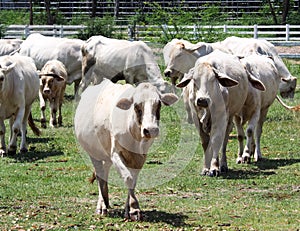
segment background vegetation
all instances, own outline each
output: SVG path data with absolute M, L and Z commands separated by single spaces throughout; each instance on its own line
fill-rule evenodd
M 144 11 L 143 7 L 138 8 L 134 15 L 121 19 L 111 14 L 106 14 L 102 17 L 96 17 L 93 14 L 89 16 L 85 14 L 76 14 L 70 18 L 66 18 L 63 12 L 52 7 L 51 1 L 47 0 L 43 5 L 45 7 L 33 8 L 30 10 L 17 11 L 13 10 L 2 10 L 0 13 L 0 25 L 2 25 L 2 33 L 6 25 L 15 24 L 36 24 L 40 25 L 47 24 L 72 24 L 70 25 L 81 24 L 86 25 L 87 29 L 78 34 L 78 38 L 85 39 L 93 35 L 100 34 L 109 37 L 121 38 L 121 34 L 117 32 L 120 29 L 116 26 L 125 26 L 130 25 L 134 29 L 136 25 L 156 25 L 160 27 L 164 36 L 160 37 L 158 42 L 163 43 L 173 38 L 194 39 L 192 35 L 185 33 L 183 26 L 189 25 L 208 26 L 231 24 L 241 25 L 268 24 L 300 24 L 299 9 L 293 6 L 298 3 L 294 1 L 269 1 L 271 0 L 263 1 L 263 5 L 259 12 L 249 13 L 242 10 L 238 12 L 227 12 L 219 5 L 208 5 L 201 8 L 187 9 L 183 0 L 177 7 L 163 7 L 157 3 L 149 1 L 144 1 L 142 6 L 151 6 L 152 12 L 148 13 Z M 210 42 L 223 39 L 225 35 L 212 30 L 199 31 L 201 39 Z M 163 25 L 174 26 L 174 30 L 169 31 Z M 32 5 L 36 5 L 38 1 L 30 1 Z M 93 1 L 93 6 L 97 6 L 97 1 Z M 101 9 L 96 8 L 91 11 L 95 12 Z M 149 31 L 149 33 L 155 33 L 155 31 Z

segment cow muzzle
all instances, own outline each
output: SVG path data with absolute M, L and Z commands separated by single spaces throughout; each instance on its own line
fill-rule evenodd
M 153 127 L 149 128 L 143 128 L 143 132 L 142 130 L 144 137 L 149 138 L 154 138 L 158 136 L 159 134 L 159 128 L 157 127 Z
M 207 108 L 209 104 L 209 99 L 204 97 L 200 97 L 196 99 L 196 105 L 203 108 Z
M 43 91 L 43 92 L 45 95 L 49 95 L 51 92 L 52 91 L 48 88 L 45 88 Z
M 164 72 L 165 77 L 171 77 L 171 70 L 170 69 L 166 69 Z

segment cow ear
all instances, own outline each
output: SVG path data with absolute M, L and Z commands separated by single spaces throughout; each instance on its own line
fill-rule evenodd
M 16 64 L 17 63 L 11 63 L 10 65 L 5 67 L 1 67 L 2 70 L 4 74 L 6 74 L 10 72 L 14 67 Z
M 261 91 L 265 91 L 266 89 L 264 84 L 257 78 L 250 73 L 248 71 L 248 79 L 252 86 L 257 89 Z
M 129 98 L 121 98 L 118 102 L 116 106 L 121 109 L 124 110 L 128 110 L 131 106 L 133 103 L 133 99 L 131 98 L 127 99 Z
M 183 88 L 187 86 L 191 81 L 193 79 L 188 78 L 186 79 L 182 79 L 181 82 L 176 85 L 176 87 Z
M 231 87 L 235 86 L 239 84 L 239 82 L 233 79 L 224 73 L 219 72 L 217 69 L 213 68 L 214 71 L 216 75 L 216 77 L 221 85 L 225 87 Z
M 176 101 L 177 103 L 178 98 L 175 94 L 169 93 L 164 93 L 166 94 L 162 94 L 161 93 L 160 98 L 164 105 L 169 106 L 175 103 Z
M 255 74 L 251 74 L 254 73 L 255 73 L 250 65 L 246 65 L 245 68 L 246 71 L 248 76 L 248 79 L 252 86 L 257 89 L 261 91 L 265 91 L 266 89 L 264 84 L 258 79 L 259 77 L 259 73 Z

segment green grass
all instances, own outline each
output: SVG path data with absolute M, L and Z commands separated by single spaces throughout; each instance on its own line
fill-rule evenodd
M 173 107 L 162 107 L 161 136 L 153 146 L 139 178 L 136 193 L 144 214 L 144 222 L 126 222 L 123 218 L 123 210 L 127 192 L 119 178 L 112 173 L 109 186 L 111 210 L 108 217 L 100 217 L 94 214 L 98 195 L 97 185 L 87 183 L 92 171 L 87 157 L 76 142 L 73 131 L 74 104 L 71 96 L 73 88 L 69 86 L 63 110 L 64 126 L 56 129 L 43 129 L 41 137 L 35 137 L 29 128 L 28 132 L 29 152 L 0 159 L 0 230 L 168 230 L 300 230 L 300 118 L 299 113 L 286 111 L 276 102 L 271 106 L 262 136 L 262 148 L 265 159 L 263 162 L 240 165 L 235 164 L 237 149 L 237 140 L 233 135 L 228 144 L 228 156 L 229 172 L 217 178 L 213 178 L 200 176 L 203 153 L 196 130 L 185 122 L 185 114 L 181 100 Z M 300 104 L 299 82 L 294 101 L 285 101 L 289 104 Z M 33 106 L 34 119 L 40 119 L 38 101 Z M 300 74 L 297 68 L 296 77 Z

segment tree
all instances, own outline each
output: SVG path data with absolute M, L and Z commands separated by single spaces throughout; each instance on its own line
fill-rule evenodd
M 92 0 L 92 13 L 91 17 L 93 18 L 96 17 L 97 9 L 97 0 Z
M 29 25 L 33 25 L 33 5 L 32 0 L 29 1 L 30 14 Z
M 50 0 L 45 0 L 45 7 L 47 20 L 47 24 L 50 25 L 54 24 L 55 22 L 54 23 L 54 18 L 51 13 L 51 4 Z
M 273 4 L 278 4 L 280 6 L 279 9 L 280 9 L 279 12 L 282 11 L 281 18 L 281 24 L 286 24 L 287 22 L 287 17 L 289 13 L 290 7 L 290 0 L 283 0 L 282 3 L 280 2 L 282 1 L 275 1 L 268 0 L 268 3 L 270 8 L 271 14 L 273 18 L 274 24 L 278 24 L 277 15 L 274 9 L 275 7 L 274 8 Z M 275 3 L 272 4 L 272 2 L 273 2 Z M 279 4 L 283 4 L 281 5 Z
M 282 15 L 282 24 L 286 24 L 287 17 L 289 12 L 290 6 L 290 0 L 284 0 L 282 4 L 283 4 Z

